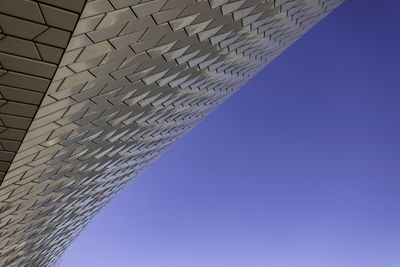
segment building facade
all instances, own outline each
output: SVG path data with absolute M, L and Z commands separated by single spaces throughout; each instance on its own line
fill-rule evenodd
M 0 266 L 56 266 L 64 251 L 97 212 L 125 185 L 155 160 L 164 151 L 295 41 L 342 2 L 341 0 L 62 0 L 0 0 L 0 255 Z

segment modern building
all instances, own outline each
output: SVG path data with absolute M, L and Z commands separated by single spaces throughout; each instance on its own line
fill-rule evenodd
M 340 4 L 341 0 L 0 0 L 0 250 L 0 266 L 53 266 L 57 264 L 64 251 L 90 220 L 120 189 L 149 165 L 164 151 L 207 115 L 314 25 Z

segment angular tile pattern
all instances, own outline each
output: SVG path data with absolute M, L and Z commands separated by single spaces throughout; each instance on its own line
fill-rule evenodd
M 73 0 L 73 5 L 55 1 L 1 0 L 0 5 L 0 184 L 9 167 L 26 133 L 52 79 L 77 22 L 85 0 Z
M 55 266 L 65 249 L 100 209 L 129 181 L 151 163 L 174 142 L 180 138 L 255 74 L 342 2 L 338 0 L 195 0 L 93 0 L 87 2 L 71 38 L 37 112 L 0 188 L 0 266 Z M 4 61 L 8 68 L 21 67 L 23 74 L 43 79 L 51 79 L 55 63 L 49 60 L 60 54 L 55 49 L 64 44 L 61 32 L 72 27 L 73 21 L 60 11 L 53 11 L 60 4 L 69 5 L 75 1 L 42 0 L 39 4 L 40 12 L 53 27 L 42 31 L 40 17 L 30 12 L 29 23 L 38 23 L 33 29 L 38 33 L 33 36 L 33 30 L 24 32 L 28 41 L 14 47 L 15 52 L 5 56 Z M 49 49 L 42 48 L 53 33 L 60 37 Z M 32 45 L 32 40 L 39 40 L 28 57 L 26 46 Z M 29 65 L 18 63 L 14 56 L 22 57 Z M 24 90 L 21 84 L 8 85 Z M 22 10 L 15 10 L 11 20 Z M 26 108 L 19 108 L 18 112 L 28 112 Z M 33 1 L 20 1 L 32 5 Z M 45 64 L 34 68 L 33 64 Z M 40 6 L 54 2 L 44 8 Z

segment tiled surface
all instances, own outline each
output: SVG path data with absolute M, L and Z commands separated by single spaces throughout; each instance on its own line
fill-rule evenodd
M 60 61 L 79 16 L 81 10 L 85 2 L 84 0 L 73 0 L 73 5 L 55 1 L 4 0 L 0 0 L 0 7 L 0 182 L 2 181 L 42 100 Z
M 65 249 L 93 217 L 119 189 L 151 163 L 171 144 L 181 137 L 281 52 L 339 4 L 339 0 L 241 0 L 237 1 L 223 0 L 198 1 L 194 0 L 96 0 L 87 2 L 72 36 L 52 79 L 55 62 L 51 62 L 57 51 L 43 49 L 54 56 L 43 57 L 29 64 L 45 64 L 36 67 L 19 63 L 13 58 L 5 58 L 8 68 L 20 67 L 25 71 L 51 82 L 39 109 L 0 187 L 0 266 L 54 266 Z M 73 6 L 74 1 L 48 0 L 52 5 L 40 11 L 49 18 L 45 20 L 59 29 L 73 26 L 73 21 L 61 11 L 53 12 L 53 7 L 64 3 L 71 6 L 63 8 L 76 12 L 78 8 Z M 51 40 L 49 35 L 31 37 L 44 45 L 44 40 Z M 52 48 L 58 47 L 64 42 L 56 37 L 58 44 L 52 44 Z M 24 59 L 36 59 L 31 55 L 23 54 Z M 30 112 L 25 108 L 19 108 L 17 112 Z M 21 45 L 18 51 L 27 52 Z M 11 6 L 17 0 L 9 0 Z M 32 4 L 37 2 L 21 1 Z

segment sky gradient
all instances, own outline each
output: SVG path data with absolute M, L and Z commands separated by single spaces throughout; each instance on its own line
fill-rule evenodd
M 174 145 L 152 166 L 117 195 L 88 226 L 65 254 L 61 267 L 330 267 L 400 267 L 400 59 L 399 2 L 392 0 L 371 1 L 359 0 L 348 0 L 280 56 L 180 141 Z

